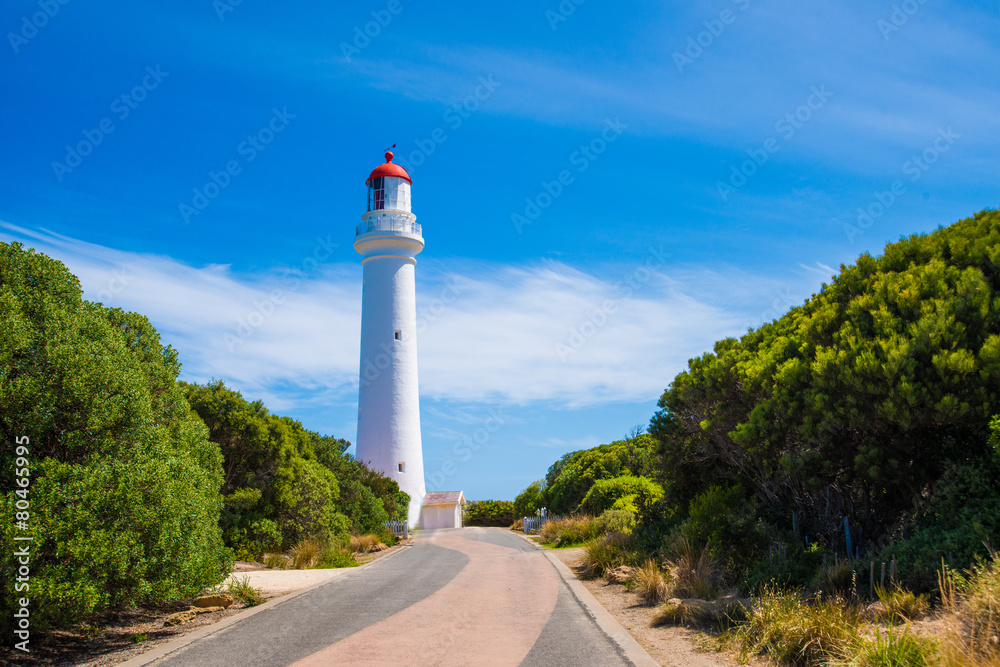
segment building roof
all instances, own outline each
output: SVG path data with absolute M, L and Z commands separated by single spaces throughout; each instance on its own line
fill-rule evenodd
M 425 494 L 423 501 L 423 505 L 439 505 L 462 504 L 464 497 L 462 491 L 453 491 L 451 492 L 433 492 Z
M 385 153 L 386 162 L 373 170 L 366 181 L 366 186 L 373 178 L 390 176 L 404 179 L 412 185 L 412 181 L 407 171 L 402 166 L 392 163 L 393 154 L 390 150 Z

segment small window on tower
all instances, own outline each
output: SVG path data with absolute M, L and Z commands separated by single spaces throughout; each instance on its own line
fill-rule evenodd
M 395 330 L 394 334 L 394 338 L 397 342 L 401 340 L 401 330 Z
M 398 471 L 401 473 L 405 473 L 405 462 L 399 462 L 398 465 Z

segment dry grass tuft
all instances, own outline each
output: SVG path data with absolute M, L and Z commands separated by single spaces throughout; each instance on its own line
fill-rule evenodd
M 351 536 L 348 548 L 351 552 L 365 554 L 381 550 L 386 545 L 382 545 L 379 536 L 374 534 L 367 534 L 358 536 Z
M 540 542 L 551 546 L 560 547 L 582 544 L 597 537 L 598 533 L 595 517 L 579 515 L 546 521 L 540 531 Z
M 263 563 L 266 568 L 273 569 L 287 569 L 289 565 L 289 558 L 283 554 L 269 553 L 264 555 Z
M 831 657 L 841 655 L 844 648 L 855 638 L 862 623 L 862 611 L 851 605 L 845 605 L 841 600 L 829 599 L 808 603 L 795 592 L 780 592 L 773 588 L 764 590 L 748 612 L 746 622 L 735 631 L 735 636 L 742 659 L 758 655 L 768 657 L 776 662 L 809 665 L 822 665 Z
M 586 544 L 582 557 L 583 576 L 592 578 L 602 576 L 608 572 L 620 566 L 628 563 L 632 556 L 628 549 L 629 536 L 612 533 L 594 539 Z
M 885 622 L 890 623 L 901 621 L 919 620 L 925 616 L 929 609 L 929 595 L 917 595 L 898 586 L 886 589 L 876 585 L 875 589 L 879 600 L 877 618 Z
M 632 572 L 631 579 L 635 590 L 646 605 L 651 605 L 659 603 L 671 597 L 672 587 L 668 577 L 654 560 L 650 559 Z
M 676 597 L 685 598 L 695 598 L 709 600 L 715 599 L 721 593 L 722 575 L 718 563 L 707 544 L 701 548 L 695 547 L 688 539 L 680 539 L 673 549 L 673 557 L 667 560 L 666 565 L 671 578 L 671 594 Z
M 239 600 L 249 607 L 259 605 L 266 601 L 261 590 L 251 585 L 249 580 L 249 576 L 245 576 L 241 578 L 235 578 L 227 584 L 226 592 L 235 599 Z
M 315 563 L 321 551 L 321 546 L 316 540 L 310 539 L 303 539 L 290 550 L 292 561 L 292 567 L 295 569 L 306 569 L 312 567 Z

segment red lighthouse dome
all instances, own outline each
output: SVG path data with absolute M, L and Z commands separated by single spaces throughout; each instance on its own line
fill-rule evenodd
M 412 185 L 412 181 L 407 171 L 399 165 L 392 163 L 394 155 L 391 151 L 387 151 L 385 154 L 386 163 L 380 165 L 373 170 L 366 181 L 367 186 L 373 179 L 383 177 L 395 177 L 403 179 Z

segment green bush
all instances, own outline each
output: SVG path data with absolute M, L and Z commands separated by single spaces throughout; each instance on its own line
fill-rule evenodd
M 326 545 L 320 551 L 315 562 L 314 568 L 323 569 L 354 567 L 359 565 L 353 554 L 347 548 L 337 545 Z
M 648 435 L 637 435 L 629 438 L 581 451 L 566 454 L 550 468 L 546 477 L 545 492 L 551 512 L 558 514 L 568 514 L 577 511 L 595 481 L 627 475 L 649 476 L 653 471 L 656 441 Z
M 772 560 L 766 555 L 751 566 L 739 581 L 740 591 L 745 595 L 755 595 L 764 588 L 775 585 L 781 589 L 797 589 L 806 587 L 814 584 L 821 567 L 823 554 L 818 545 L 813 544 L 807 549 L 803 549 L 796 541 L 792 541 L 791 545 L 787 546 L 785 558 Z
M 954 566 L 964 566 L 979 557 L 989 557 L 989 548 L 1000 544 L 1000 466 L 983 460 L 979 465 L 953 464 L 947 467 L 922 510 L 916 516 L 917 527 L 909 539 L 895 543 L 880 553 L 879 561 L 888 562 L 895 556 L 900 580 L 908 588 L 918 592 L 930 592 L 935 590 L 942 558 L 953 558 Z
M 10 518 L 15 508 L 15 438 L 29 437 L 30 501 L 32 628 L 70 625 L 91 611 L 189 596 L 224 579 L 232 555 L 223 545 L 219 523 L 223 475 L 221 453 L 175 383 L 180 367 L 175 350 L 161 345 L 158 333 L 143 316 L 84 301 L 77 279 L 60 263 L 17 244 L 0 243 L 0 428 L 0 510 Z M 8 632 L 16 597 L 13 548 L 0 554 L 0 626 Z M 1 528 L 5 544 L 13 545 L 14 527 L 8 519 Z
M 514 521 L 514 505 L 513 501 L 494 500 L 471 501 L 465 505 L 465 516 L 464 523 L 468 526 L 490 526 L 509 527 Z
M 688 510 L 688 517 L 681 526 L 680 532 L 692 545 L 709 543 L 731 578 L 738 578 L 758 560 L 761 554 L 765 553 L 770 539 L 769 529 L 758 514 L 759 504 L 753 499 L 748 499 L 741 485 L 728 488 L 713 486 L 693 499 Z
M 256 515 L 245 515 L 239 517 L 239 521 L 231 524 L 224 533 L 224 538 L 233 550 L 235 559 L 245 561 L 257 561 L 266 553 L 280 550 L 282 539 L 282 534 L 275 522 Z
M 664 494 L 662 487 L 649 478 L 630 475 L 623 475 L 614 478 L 597 480 L 591 487 L 581 503 L 581 508 L 587 512 L 598 515 L 618 504 L 618 508 L 627 509 L 635 508 L 641 514 L 649 510 Z
M 596 528 L 600 534 L 612 533 L 631 534 L 636 525 L 636 513 L 628 509 L 618 508 L 613 507 L 604 511 L 596 520 Z
M 515 520 L 527 517 L 534 517 L 537 511 L 546 506 L 545 502 L 543 489 L 544 481 L 533 482 L 516 497 L 514 503 L 514 516 Z

